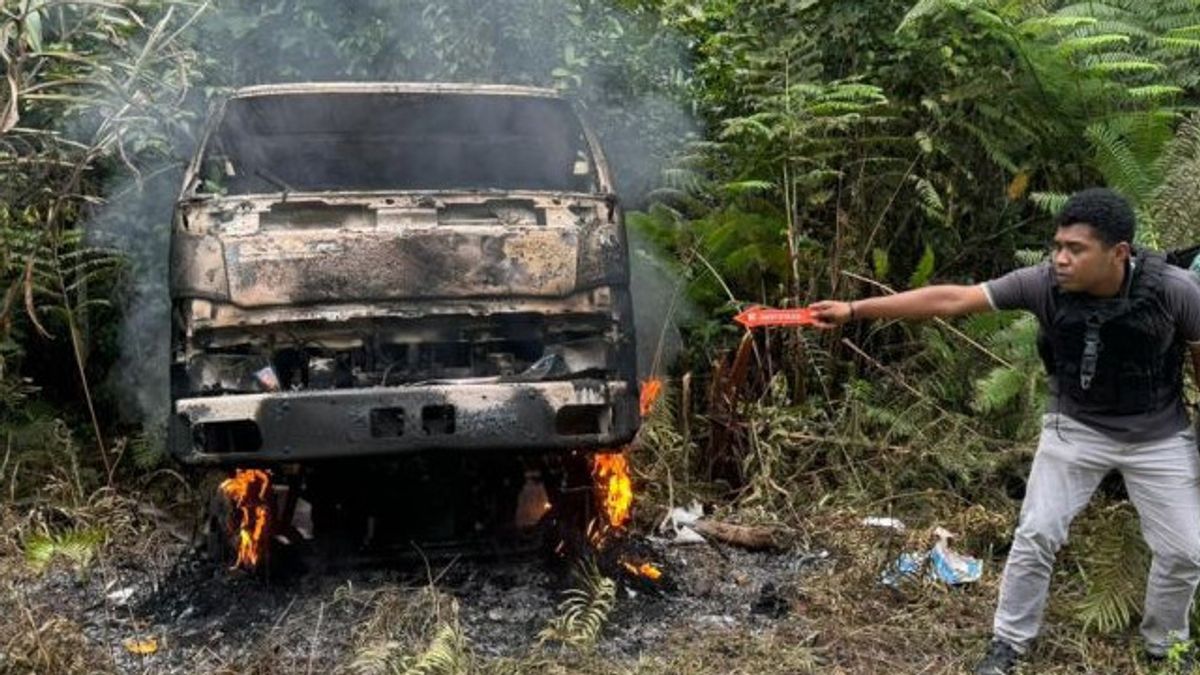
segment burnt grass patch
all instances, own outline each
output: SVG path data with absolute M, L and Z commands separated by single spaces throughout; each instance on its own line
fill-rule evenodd
M 778 550 L 754 552 L 719 543 L 679 546 L 635 532 L 598 556 L 599 568 L 613 581 L 612 602 L 594 642 L 574 644 L 542 639 L 547 626 L 563 616 L 563 600 L 580 587 L 577 559 L 544 552 L 485 557 L 447 554 L 380 559 L 323 558 L 312 552 L 288 559 L 269 576 L 233 571 L 209 561 L 193 545 L 149 531 L 110 542 L 88 566 L 57 560 L 40 573 L 12 550 L 0 555 L 0 673 L 346 673 L 405 672 L 429 654 L 449 653 L 449 668 L 429 672 L 540 673 L 855 673 L 966 673 L 985 647 L 1002 559 L 989 555 L 981 583 L 954 588 L 920 578 L 895 590 L 879 585 L 879 574 L 899 551 L 927 538 L 920 531 L 901 537 L 861 527 L 859 514 L 842 513 L 810 518 L 802 543 Z M 1139 658 L 1136 634 L 1082 634 L 1071 616 L 1081 591 L 1065 577 L 1052 595 L 1045 632 L 1032 654 L 1031 673 L 1151 673 Z M 621 572 L 605 561 L 605 554 L 651 563 L 664 573 L 659 584 Z
M 351 672 L 357 655 L 373 638 L 403 639 L 406 630 L 392 627 L 367 637 L 363 626 L 395 620 L 410 623 L 420 617 L 379 618 L 382 593 L 394 599 L 433 593 L 446 603 L 435 611 L 444 622 L 448 605 L 472 655 L 473 670 L 517 664 L 534 671 L 571 663 L 581 670 L 624 672 L 679 647 L 680 635 L 719 636 L 768 631 L 796 616 L 806 574 L 830 563 L 827 555 L 797 550 L 755 553 L 715 544 L 676 546 L 632 536 L 620 543 L 663 571 L 657 582 L 615 572 L 614 601 L 594 646 L 579 648 L 540 642 L 537 635 L 559 612 L 564 594 L 577 582 L 574 561 L 547 553 L 478 557 L 443 555 L 427 559 L 304 561 L 266 575 L 226 569 L 209 561 L 196 548 L 177 542 L 172 556 L 157 556 L 162 565 L 123 560 L 118 550 L 83 571 L 56 564 L 42 574 L 21 573 L 8 581 L 7 616 L 27 614 L 38 624 L 54 619 L 69 622 L 93 654 L 78 672 Z M 419 654 L 429 632 L 413 631 L 411 650 Z M 19 663 L 9 659 L 0 672 L 20 672 Z M 137 644 L 154 646 L 138 654 Z

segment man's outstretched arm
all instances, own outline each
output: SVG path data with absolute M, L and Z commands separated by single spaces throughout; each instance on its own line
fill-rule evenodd
M 934 285 L 887 296 L 844 302 L 827 300 L 814 303 L 811 307 L 820 328 L 829 328 L 857 319 L 916 319 L 954 316 L 989 311 L 992 307 L 982 285 Z

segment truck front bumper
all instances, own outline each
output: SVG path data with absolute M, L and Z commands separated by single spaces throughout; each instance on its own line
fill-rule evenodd
M 198 465 L 253 465 L 396 454 L 429 450 L 556 451 L 617 448 L 631 441 L 640 423 L 636 386 L 626 381 L 589 380 L 525 383 L 439 384 L 182 398 L 174 403 L 171 449 L 181 462 Z

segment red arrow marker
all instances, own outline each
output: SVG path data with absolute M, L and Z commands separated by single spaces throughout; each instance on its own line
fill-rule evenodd
M 734 317 L 734 320 L 748 329 L 765 326 L 808 326 L 815 325 L 816 321 L 811 310 L 807 308 L 783 309 L 778 309 L 759 307 L 750 307 Z

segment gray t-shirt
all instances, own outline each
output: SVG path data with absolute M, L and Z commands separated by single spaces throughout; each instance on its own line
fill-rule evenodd
M 1032 312 L 1043 329 L 1047 329 L 1053 318 L 1053 280 L 1049 262 L 1019 269 L 982 285 L 992 307 L 998 310 L 1022 309 Z M 1187 428 L 1189 422 L 1184 403 L 1181 397 L 1172 405 L 1160 410 L 1132 415 L 1076 415 L 1078 421 L 1090 426 L 1120 442 L 1135 443 L 1162 439 Z M 1176 333 L 1189 345 L 1200 346 L 1200 284 L 1190 272 L 1168 264 L 1164 269 L 1163 298 L 1166 309 L 1174 317 Z M 1058 382 L 1053 373 L 1048 378 L 1050 391 L 1047 406 L 1047 412 L 1059 412 Z

